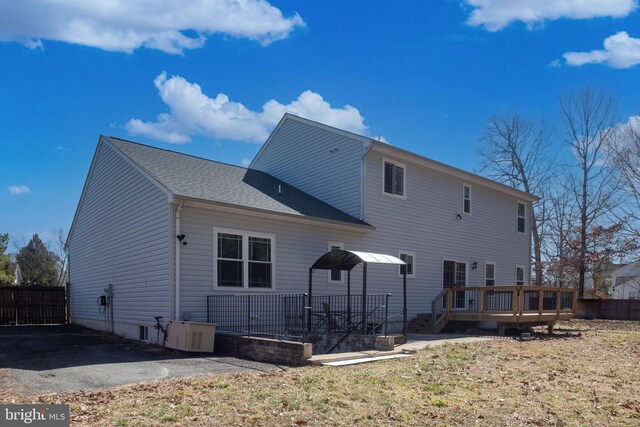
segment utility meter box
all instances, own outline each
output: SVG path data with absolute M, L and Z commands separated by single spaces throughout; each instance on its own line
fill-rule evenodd
M 167 332 L 166 347 L 183 351 L 192 352 L 203 352 L 212 353 L 214 350 L 214 344 L 216 324 L 179 321 L 169 321 Z

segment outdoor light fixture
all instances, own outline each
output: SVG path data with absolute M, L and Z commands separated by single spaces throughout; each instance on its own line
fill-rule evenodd
M 463 219 L 461 213 L 460 215 L 460 211 L 459 213 L 458 211 L 456 215 L 459 220 L 462 220 Z
M 478 264 L 475 260 L 472 264 L 472 269 L 475 270 L 477 269 Z

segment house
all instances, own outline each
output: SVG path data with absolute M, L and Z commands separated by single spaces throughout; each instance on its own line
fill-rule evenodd
M 9 268 L 9 272 L 14 278 L 12 285 L 18 285 L 22 284 L 22 272 L 21 272 L 19 264 L 17 262 L 15 254 L 11 254 L 10 257 Z
M 611 297 L 614 299 L 640 299 L 640 259 L 622 266 L 612 271 L 611 276 L 612 287 L 611 288 Z
M 306 292 L 308 269 L 318 257 L 333 248 L 392 254 L 407 262 L 408 318 L 431 311 L 431 302 L 445 287 L 519 285 L 530 283 L 530 215 L 535 196 L 381 142 L 286 113 L 247 169 L 101 135 L 68 237 L 71 321 L 97 329 L 105 329 L 105 312 L 96 301 L 112 285 L 113 331 L 124 336 L 147 339 L 155 318 L 206 321 L 206 295 L 297 293 Z M 370 267 L 368 275 L 369 292 L 390 293 L 390 312 L 402 310 L 402 291 L 399 268 Z M 315 282 L 323 281 L 322 293 L 345 294 L 345 272 L 331 271 L 316 274 Z M 453 304 L 463 308 L 468 302 L 463 294 Z M 359 280 L 363 272 L 354 269 L 353 280 Z

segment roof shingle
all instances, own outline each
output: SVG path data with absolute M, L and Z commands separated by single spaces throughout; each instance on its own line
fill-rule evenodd
M 222 163 L 128 141 L 113 137 L 105 138 L 122 153 L 175 195 L 208 201 L 228 204 L 281 213 L 368 226 L 368 224 L 266 173 L 260 171 Z

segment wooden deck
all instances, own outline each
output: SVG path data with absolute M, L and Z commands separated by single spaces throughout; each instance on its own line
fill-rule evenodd
M 513 325 L 522 325 L 547 324 L 551 331 L 557 320 L 570 320 L 574 314 L 575 289 L 525 286 L 496 286 L 494 287 L 465 287 L 444 289 L 432 302 L 431 323 L 433 333 L 438 333 L 451 321 L 465 321 L 478 322 L 493 321 L 498 323 L 499 330 L 503 332 L 504 328 Z

